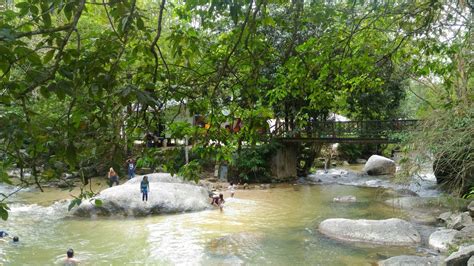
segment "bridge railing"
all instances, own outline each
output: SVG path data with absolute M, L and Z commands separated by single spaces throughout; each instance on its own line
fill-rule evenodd
M 386 138 L 392 133 L 415 130 L 419 121 L 417 120 L 386 120 L 382 121 L 376 120 L 368 120 L 364 121 L 317 121 L 309 124 L 302 128 L 295 128 L 287 127 L 283 122 L 276 127 L 273 134 L 277 137 L 288 138 L 302 138 L 325 139 L 363 138 L 368 139 L 379 138 L 377 139 Z

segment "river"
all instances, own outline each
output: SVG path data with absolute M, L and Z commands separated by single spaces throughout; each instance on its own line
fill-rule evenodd
M 383 189 L 332 184 L 328 185 L 282 185 L 267 190 L 237 190 L 235 198 L 228 198 L 223 212 L 213 209 L 200 212 L 143 217 L 121 217 L 88 219 L 71 217 L 67 212 L 67 202 L 59 200 L 69 198 L 72 193 L 66 190 L 59 192 L 55 189 L 49 189 L 43 194 L 33 190 L 19 193 L 12 198 L 10 216 L 7 222 L 1 222 L 1 229 L 20 237 L 20 244 L 0 243 L 0 263 L 11 265 L 41 265 L 60 264 L 68 248 L 73 248 L 82 265 L 118 265 L 131 264 L 144 265 L 260 265 L 264 264 L 283 265 L 299 264 L 310 265 L 368 265 L 386 257 L 403 254 L 416 254 L 418 249 L 354 244 L 348 244 L 326 238 L 317 231 L 318 223 L 327 218 L 350 218 L 381 219 L 394 217 L 407 218 L 403 212 L 383 204 L 385 199 Z M 357 196 L 358 203 L 335 203 L 332 198 L 346 195 Z

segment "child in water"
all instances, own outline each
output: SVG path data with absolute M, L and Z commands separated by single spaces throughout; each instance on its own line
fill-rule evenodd
M 223 209 L 225 201 L 222 192 L 220 195 L 219 193 L 218 206 L 219 206 L 221 213 L 223 210 Z
M 141 188 L 142 197 L 142 201 L 147 201 L 148 199 L 149 184 L 148 177 L 146 176 L 144 176 L 142 181 L 141 182 L 140 186 Z
M 231 182 L 229 187 L 228 188 L 229 192 L 230 191 L 232 199 L 234 197 L 235 191 L 235 186 L 233 182 Z
M 66 255 L 67 253 L 67 256 L 64 262 L 64 265 L 69 266 L 74 266 L 79 264 L 79 262 L 78 260 L 74 258 L 74 250 L 72 249 L 68 249 Z

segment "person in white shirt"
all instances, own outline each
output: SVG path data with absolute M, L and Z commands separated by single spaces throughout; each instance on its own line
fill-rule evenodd
M 231 182 L 229 187 L 228 188 L 229 192 L 230 191 L 232 199 L 234 197 L 235 191 L 235 186 L 233 182 Z

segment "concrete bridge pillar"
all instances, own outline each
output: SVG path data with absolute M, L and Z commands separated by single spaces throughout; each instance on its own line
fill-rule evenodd
M 271 169 L 272 178 L 275 180 L 282 181 L 288 179 L 297 178 L 297 167 L 298 143 L 283 143 L 281 149 L 280 147 L 272 157 L 270 165 Z

